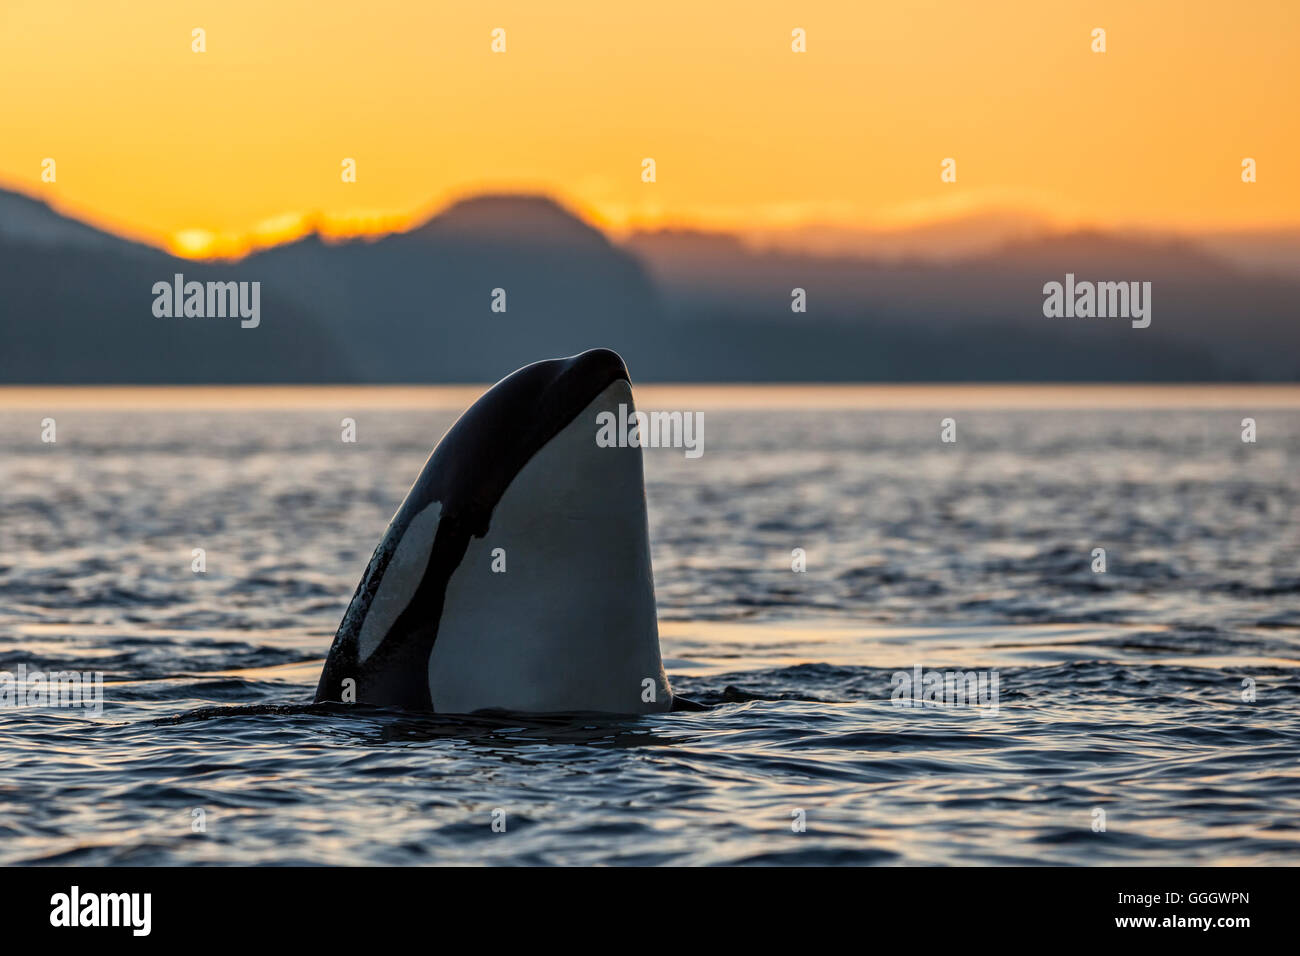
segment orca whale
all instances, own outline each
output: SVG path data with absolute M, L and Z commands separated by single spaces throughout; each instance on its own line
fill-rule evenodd
M 505 377 L 476 401 L 441 438 L 387 528 L 341 622 L 321 674 L 316 701 L 350 701 L 448 713 L 495 709 L 529 712 L 589 711 L 634 714 L 671 710 L 675 702 L 661 663 L 640 447 L 600 447 L 596 440 L 598 414 L 632 404 L 631 384 L 623 360 L 613 351 L 597 349 L 567 358 L 532 363 Z

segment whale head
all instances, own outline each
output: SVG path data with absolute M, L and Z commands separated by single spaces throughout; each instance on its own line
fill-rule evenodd
M 360 582 L 331 647 L 317 690 L 317 701 L 346 700 L 457 714 L 493 708 L 530 712 L 585 711 L 640 713 L 668 710 L 673 702 L 660 655 L 640 447 L 603 447 L 597 441 L 599 414 L 633 408 L 630 380 L 620 356 L 598 348 L 576 356 L 530 364 L 500 381 L 471 406 L 440 440 L 391 521 Z

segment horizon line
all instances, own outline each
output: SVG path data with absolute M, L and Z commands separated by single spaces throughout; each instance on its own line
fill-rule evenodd
M 179 230 L 168 237 L 147 236 L 119 227 L 37 192 L 0 180 L 0 190 L 40 203 L 56 215 L 125 242 L 141 245 L 193 263 L 236 262 L 265 251 L 314 237 L 331 244 L 378 240 L 415 231 L 464 203 L 485 198 L 546 201 L 620 245 L 635 236 L 676 233 L 735 239 L 751 246 L 783 248 L 819 258 L 841 257 L 882 258 L 853 250 L 853 242 L 883 241 L 933 229 L 954 228 L 996 218 L 1014 221 L 1023 235 L 1042 237 L 1079 234 L 1121 235 L 1180 239 L 1300 236 L 1300 222 L 1289 224 L 1200 227 L 1135 223 L 1104 224 L 1077 217 L 1053 216 L 1039 210 L 994 202 L 922 215 L 908 221 L 834 222 L 821 218 L 741 229 L 699 218 L 664 217 L 658 221 L 634 216 L 620 221 L 558 192 L 532 188 L 482 188 L 450 193 L 445 199 L 427 202 L 408 212 L 372 209 L 287 211 L 264 219 L 239 234 L 223 233 L 196 227 Z M 962 258 L 960 253 L 935 251 L 927 255 L 912 248 L 901 254 L 940 259 Z M 1000 235 L 992 227 L 981 244 L 991 248 L 1005 243 L 1007 228 Z M 823 240 L 810 246 L 809 236 L 820 233 Z
M 972 410 L 1022 409 L 1097 410 L 1263 410 L 1300 408 L 1300 383 L 1232 382 L 1079 382 L 858 382 L 742 383 L 634 382 L 634 393 L 652 403 L 670 401 L 723 410 L 803 409 Z M 459 410 L 467 407 L 494 383 L 304 384 L 40 384 L 32 385 L 0 384 L 0 411 L 63 408 L 146 410 L 180 406 L 199 409 L 312 408 Z

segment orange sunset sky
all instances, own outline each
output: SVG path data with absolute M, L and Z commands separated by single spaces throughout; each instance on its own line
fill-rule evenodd
M 219 2 L 6 0 L 0 3 L 0 183 L 115 231 L 193 254 L 294 235 L 314 216 L 345 232 L 401 226 L 467 193 L 526 189 L 553 194 L 607 228 L 674 225 L 745 230 L 820 225 L 868 229 L 908 226 L 989 209 L 1017 209 L 1060 223 L 1184 230 L 1257 229 L 1300 225 L 1300 1 L 1266 0 L 1242 4 L 1193 0 L 865 2 L 557 1 L 549 3 L 223 0 Z M 1258 160 L 1258 183 L 1241 182 L 1242 157 Z M 939 181 L 944 157 L 957 160 L 957 183 Z M 806 29 L 807 53 L 791 52 L 791 30 Z M 642 158 L 657 162 L 657 183 L 641 182 Z M 357 183 L 340 181 L 345 156 L 357 161 Z M 1090 50 L 1095 27 L 1106 29 L 1106 53 Z M 190 49 L 195 27 L 206 30 L 207 53 Z M 506 30 L 506 53 L 490 50 L 495 27 Z M 40 181 L 45 158 L 56 160 L 57 181 Z

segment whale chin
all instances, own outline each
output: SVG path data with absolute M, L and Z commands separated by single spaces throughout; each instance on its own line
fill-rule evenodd
M 466 411 L 437 444 L 378 545 L 339 628 L 322 673 L 316 699 L 461 713 L 484 710 L 644 713 L 672 709 L 673 697 L 661 663 L 640 449 L 597 442 L 599 415 L 634 406 L 627 370 L 618 354 L 599 348 L 576 356 L 528 365 L 497 383 Z

